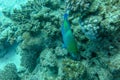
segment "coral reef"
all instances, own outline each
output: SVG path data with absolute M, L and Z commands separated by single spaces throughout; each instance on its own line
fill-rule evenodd
M 56 57 L 54 53 L 53 54 L 53 49 L 45 49 L 45 50 L 41 52 L 40 61 L 41 66 L 45 66 L 52 67 L 58 66 L 56 65 L 57 61 L 56 63 Z
M 0 71 L 0 80 L 20 80 L 20 76 L 19 78 L 15 64 L 11 64 L 13 63 L 9 64 L 8 64 L 5 66 L 3 71 Z
M 70 10 L 70 15 L 71 15 L 70 19 L 72 26 L 76 26 L 76 28 L 72 27 L 73 29 L 73 31 L 80 45 L 80 49 L 84 50 L 86 55 L 83 55 L 87 57 L 88 57 L 86 53 L 93 52 L 99 52 L 99 51 L 104 54 L 104 52 L 108 52 L 105 55 L 108 53 L 110 53 L 112 56 L 115 50 L 116 52 L 118 48 L 119 51 L 119 41 L 120 37 L 119 36 L 120 34 L 119 29 L 120 31 L 119 20 L 120 20 L 119 15 L 119 4 L 120 2 L 116 0 L 114 1 L 109 1 L 101 0 L 97 1 L 99 0 L 95 0 L 90 2 L 92 4 L 88 7 L 90 8 L 86 10 L 85 13 L 83 13 L 77 10 L 76 11 L 75 13 L 72 13 L 72 10 Z M 69 3 L 75 3 L 78 1 L 70 0 Z M 79 20 L 80 28 L 79 30 L 78 27 L 79 26 L 76 22 Z M 74 4 L 70 5 L 73 7 L 74 7 Z M 77 4 L 80 5 L 80 4 L 81 3 Z M 87 50 L 84 49 L 88 48 L 87 49 Z M 86 0 L 82 0 L 84 1 Z M 74 14 L 74 18 L 73 16 Z M 82 30 L 82 34 L 81 32 Z M 84 53 L 83 51 L 82 53 Z M 78 18 L 79 16 L 79 19 Z M 114 36 L 115 35 L 117 36 Z M 86 39 L 87 38 L 89 39 Z
M 113 74 L 113 78 L 117 80 L 119 80 L 120 78 L 120 72 L 119 74 L 120 68 L 119 62 L 120 64 L 119 59 L 120 61 L 120 50 L 117 55 L 111 56 L 110 61 L 108 64 L 111 72 Z
M 35 68 L 36 64 L 36 61 L 39 56 L 39 51 L 40 51 L 43 49 L 41 48 L 45 46 L 41 45 L 42 43 L 41 44 L 42 40 L 41 42 L 41 37 L 37 38 L 39 37 L 32 37 L 29 32 L 24 32 L 22 36 L 23 41 L 22 42 L 20 45 L 19 51 L 18 51 L 21 56 L 22 56 L 21 59 L 22 62 L 21 65 L 28 69 L 30 71 L 31 71 Z
M 25 68 L 25 71 L 20 70 L 20 75 L 19 77 L 16 69 L 13 64 L 10 66 L 4 68 L 4 70 L 0 71 L 0 79 L 4 80 L 11 79 L 19 80 L 20 78 L 23 80 L 120 80 L 120 67 L 119 63 L 120 57 L 119 59 L 120 53 L 120 11 L 119 7 L 120 1 L 118 0 L 82 0 L 54 0 L 32 0 L 34 1 L 29 1 L 24 5 L 22 5 L 20 9 L 15 9 L 11 12 L 4 10 L 3 11 L 4 16 L 8 17 L 13 21 L 8 24 L 4 25 L 5 29 L 0 23 L 0 31 L 2 31 L 0 34 L 0 57 L 6 55 L 7 50 L 3 51 L 5 47 L 10 47 L 16 43 L 17 43 L 17 52 L 21 57 L 21 66 Z M 69 16 L 68 20 L 70 21 L 72 31 L 74 35 L 78 45 L 78 49 L 81 57 L 80 60 L 76 61 L 70 58 L 67 50 L 62 48 L 62 38 L 60 33 L 60 29 L 63 18 L 61 17 L 67 9 L 69 12 Z M 12 74 L 8 76 L 9 73 Z M 7 75 L 8 77 L 3 77 Z
M 61 65 L 61 67 L 59 67 L 59 71 L 58 75 L 60 76 L 62 80 L 82 80 L 80 79 L 88 80 L 89 78 L 88 79 L 85 67 L 81 62 L 72 60 L 70 59 L 63 59 Z M 72 73 L 72 74 L 71 75 L 71 73 Z M 87 78 L 86 79 L 86 77 L 87 77 Z
M 120 60 L 116 57 L 117 58 L 114 58 L 116 61 L 114 61 L 113 62 L 113 57 L 111 60 L 110 56 L 115 56 L 119 55 L 120 45 L 119 47 L 120 41 L 119 42 L 120 36 L 120 31 L 119 33 L 120 28 L 119 23 L 120 23 L 119 12 L 119 5 L 120 1 L 116 0 L 107 0 L 109 1 L 101 0 L 94 0 L 86 11 L 81 12 L 78 10 L 76 10 L 81 8 L 79 6 L 79 8 L 73 5 L 76 5 L 75 3 L 77 3 L 77 0 L 68 0 L 68 2 L 66 2 L 66 4 L 68 3 L 68 6 L 70 6 L 70 16 L 71 14 L 70 20 L 73 27 L 72 27 L 74 34 L 75 35 L 77 40 L 78 40 L 79 48 L 81 55 L 82 56 L 87 59 L 89 59 L 89 62 L 96 63 L 97 63 L 93 65 L 95 66 L 99 65 L 98 62 L 102 69 L 103 67 L 102 72 L 108 74 L 109 76 L 110 77 L 106 77 L 105 75 L 101 77 L 100 78 L 101 73 L 100 75 L 101 72 L 96 74 L 98 75 L 100 80 L 105 80 L 116 79 L 116 80 L 119 79 L 119 75 L 115 76 L 118 70 L 117 71 L 115 67 L 110 70 L 109 71 L 109 67 L 111 69 L 111 66 L 113 66 L 117 64 L 119 64 L 119 60 L 118 62 L 117 59 Z M 72 7 L 74 7 L 76 8 L 75 13 L 72 12 L 74 12 Z M 95 59 L 95 62 L 92 62 L 91 59 L 94 60 L 92 59 L 97 58 L 98 60 Z M 91 67 L 89 63 L 86 67 L 88 68 L 88 65 L 90 69 Z M 78 25 L 76 22 L 79 20 L 79 23 Z M 94 74 L 94 77 L 91 79 L 96 79 Z M 109 63 L 109 59 L 112 63 L 108 64 Z M 92 76 L 92 74 L 90 73 L 89 74 Z M 81 5 L 79 4 L 81 3 L 77 4 L 77 5 Z M 78 20 L 78 15 L 79 17 L 79 19 Z M 80 27 L 79 29 L 79 25 L 80 24 Z M 100 65 L 102 64 L 104 64 L 105 65 Z M 100 61 L 97 61 L 99 60 L 100 58 Z M 96 67 L 92 68 L 94 69 Z M 87 71 L 90 72 L 91 72 L 92 71 Z M 115 72 L 110 72 L 113 71 Z M 82 0 L 84 1 L 86 0 Z M 83 7 L 82 9 L 84 9 Z M 73 16 L 74 14 L 74 18 Z M 103 77 L 103 79 L 101 78 Z
M 45 2 L 44 0 L 43 2 L 40 0 L 36 0 L 34 1 L 28 1 L 28 3 L 26 3 L 26 5 L 21 6 L 21 9 L 14 9 L 13 12 L 3 11 L 3 12 L 5 16 L 10 18 L 14 23 L 16 30 L 14 37 L 18 36 L 16 41 L 18 41 L 18 39 L 21 41 L 19 45 L 21 49 L 19 49 L 18 53 L 22 56 L 21 61 L 22 61 L 21 65 L 25 67 L 30 71 L 32 71 L 34 68 L 36 64 L 36 61 L 39 56 L 40 51 L 46 47 L 53 47 L 60 44 L 57 41 L 53 42 L 53 40 L 57 38 L 60 33 L 59 30 L 60 23 L 59 25 L 60 17 L 60 15 L 56 15 L 57 13 L 58 12 L 53 10 L 56 8 L 61 6 L 58 5 L 60 0 L 58 0 L 58 2 L 50 1 L 49 0 Z M 33 5 L 33 7 L 30 6 Z M 47 5 L 50 4 L 52 5 Z
M 97 1 L 99 0 L 89 0 L 89 2 L 88 2 L 85 0 L 83 0 L 82 4 L 81 2 L 80 4 L 81 0 L 80 1 L 74 0 L 67 0 L 66 2 L 67 6 L 70 6 L 70 11 L 69 9 L 71 15 L 75 14 L 73 15 L 77 17 L 74 17 L 75 18 L 77 18 L 79 15 L 80 19 L 79 21 L 80 25 L 80 26 L 84 34 L 90 39 L 94 39 L 98 38 L 98 39 L 102 37 L 102 38 L 111 36 L 116 34 L 117 31 L 117 34 L 120 28 L 119 25 L 119 0 L 117 3 L 117 0 L 113 1 L 111 1 L 111 4 L 109 0 L 107 1 L 103 0 L 99 1 L 101 0 Z M 84 8 L 86 8 L 85 6 L 81 7 L 78 5 L 84 5 L 88 3 L 89 4 L 88 9 L 85 10 L 85 12 L 84 12 Z M 76 12 L 77 13 L 72 13 L 73 9 L 74 7 Z M 83 9 L 82 12 L 78 11 L 81 9 Z M 115 6 L 113 7 L 112 7 L 113 5 Z M 72 16 L 72 21 L 73 19 L 73 18 Z M 117 4 L 115 5 L 113 4 Z M 79 10 L 77 10 L 78 8 Z M 109 5 L 106 5 L 107 4 Z
M 42 51 L 41 54 L 41 55 L 38 62 L 40 62 L 35 69 L 32 74 L 32 76 L 27 76 L 30 78 L 26 80 L 30 80 L 32 79 L 45 80 L 74 80 L 72 79 L 78 80 L 84 78 L 84 80 L 88 80 L 87 73 L 85 67 L 81 62 L 72 60 L 73 59 L 64 58 L 59 56 L 59 58 L 57 58 L 56 54 L 60 54 L 55 52 L 57 50 L 55 49 L 56 50 L 52 49 L 46 49 Z M 63 51 L 64 53 L 67 51 Z
M 3 24 L 3 23 L 1 24 L 1 33 L 0 33 L 0 57 L 3 57 L 7 52 L 8 51 L 8 47 L 10 47 L 10 45 L 12 45 L 14 43 L 14 39 L 12 38 L 12 36 L 14 34 L 12 30 L 10 27 L 11 27 L 11 24 L 10 23 Z M 6 50 L 4 50 L 6 48 Z M 13 39 L 13 40 L 12 40 Z
M 66 9 L 67 9 L 74 12 L 79 11 L 81 13 L 87 11 L 90 7 L 93 1 L 94 3 L 94 0 L 67 0 L 65 1 L 66 5 Z

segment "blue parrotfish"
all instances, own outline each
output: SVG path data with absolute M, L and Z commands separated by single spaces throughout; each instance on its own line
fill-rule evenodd
M 63 23 L 61 27 L 61 31 L 64 45 L 64 46 L 67 50 L 69 54 L 70 52 L 70 56 L 74 59 L 76 59 L 80 56 L 78 56 L 78 51 L 77 44 L 71 30 L 70 24 L 68 20 L 68 15 L 66 12 L 64 15 L 64 19 Z

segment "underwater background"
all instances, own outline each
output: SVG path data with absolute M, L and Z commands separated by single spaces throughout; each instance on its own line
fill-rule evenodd
M 120 0 L 0 0 L 0 80 L 120 80 Z

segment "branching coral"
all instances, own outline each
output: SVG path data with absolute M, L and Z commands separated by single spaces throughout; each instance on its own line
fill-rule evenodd
M 71 10 L 69 11 L 82 12 L 80 13 L 84 12 L 90 8 L 91 4 L 94 0 L 66 0 L 66 9 Z

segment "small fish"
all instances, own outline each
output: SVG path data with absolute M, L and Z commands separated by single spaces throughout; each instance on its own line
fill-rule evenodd
M 70 25 L 68 19 L 68 15 L 66 12 L 64 15 L 64 19 L 63 23 L 61 27 L 62 36 L 64 44 L 64 46 L 70 54 L 73 59 L 77 59 L 78 57 L 78 51 L 77 44 L 71 30 Z

